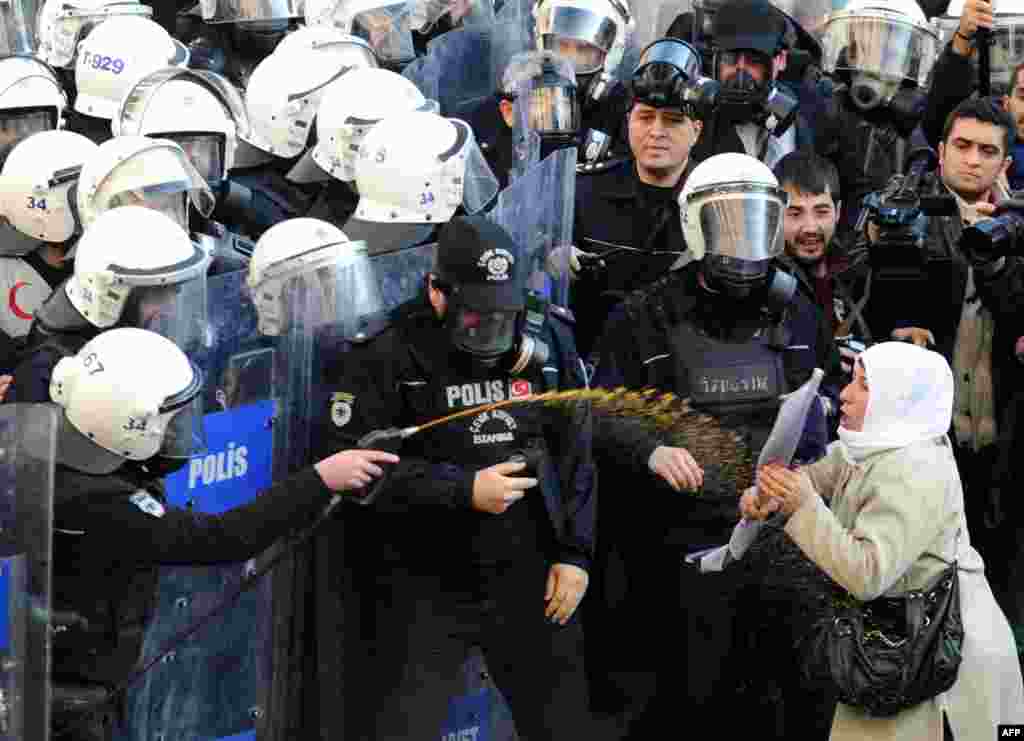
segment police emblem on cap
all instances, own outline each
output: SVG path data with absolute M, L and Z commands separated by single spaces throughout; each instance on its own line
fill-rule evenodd
M 487 273 L 486 277 L 487 281 L 506 281 L 510 279 L 509 270 L 515 265 L 515 259 L 511 252 L 502 248 L 497 248 L 493 249 L 489 249 L 482 254 L 477 263 L 479 267 L 485 269 Z
M 331 394 L 331 418 L 336 427 L 343 427 L 352 419 L 352 406 L 355 399 L 354 395 L 341 392 L 336 392 Z

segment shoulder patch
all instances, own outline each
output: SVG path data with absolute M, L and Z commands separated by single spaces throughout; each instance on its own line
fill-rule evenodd
M 331 394 L 331 406 L 330 411 L 332 421 L 336 427 L 344 427 L 352 418 L 355 396 L 351 394 L 343 392 L 335 392 Z
M 166 513 L 165 507 L 156 499 L 151 494 L 141 489 L 130 497 L 130 501 L 137 507 L 144 512 L 150 515 L 161 519 Z

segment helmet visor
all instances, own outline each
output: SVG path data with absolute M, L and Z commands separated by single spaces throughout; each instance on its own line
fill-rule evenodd
M 739 261 L 757 262 L 770 259 L 783 253 L 782 219 L 789 198 L 784 190 L 767 186 L 729 185 L 696 191 L 688 197 L 688 218 L 697 217 L 704 237 L 707 254 L 723 256 Z
M 415 57 L 410 26 L 411 19 L 408 6 L 403 3 L 373 9 L 356 14 L 352 20 L 351 34 L 366 41 L 379 59 L 393 63 L 408 62 Z
M 606 51 L 592 44 L 577 39 L 550 34 L 544 36 L 544 48 L 555 53 L 571 62 L 576 74 L 594 74 L 602 69 L 606 56 Z
M 216 187 L 225 177 L 225 155 L 226 141 L 223 134 L 188 133 L 158 134 L 158 136 L 175 142 L 182 148 L 192 165 L 203 179 L 212 187 Z
M 114 195 L 109 202 L 109 208 L 115 208 L 121 206 L 141 206 L 164 214 L 170 218 L 184 230 L 188 232 L 188 215 L 187 204 L 188 200 L 187 183 L 178 182 L 144 187 L 139 189 L 126 191 Z
M 158 455 L 173 459 L 186 459 L 207 452 L 207 444 L 202 403 L 203 376 L 201 370 L 192 362 L 193 377 L 191 383 L 180 393 L 166 400 L 161 407 L 161 420 L 165 422 L 163 441 Z
M 458 183 L 457 170 L 462 167 L 461 181 L 463 189 L 462 205 L 467 213 L 474 214 L 485 208 L 498 193 L 500 185 L 497 179 L 479 148 L 468 124 L 461 120 L 451 119 L 459 131 L 458 138 L 452 149 L 442 155 L 446 170 L 451 170 L 454 182 Z
M 822 37 L 823 57 L 822 67 L 830 73 L 841 71 L 866 73 L 881 80 L 902 81 L 924 86 L 938 54 L 938 37 L 930 28 L 919 26 L 902 19 L 900 15 L 879 10 L 868 13 L 862 10 L 854 14 L 841 13 L 831 19 L 825 26 Z
M 478 311 L 468 307 L 457 307 L 454 312 L 452 323 L 452 338 L 455 346 L 475 356 L 485 358 L 494 358 L 512 349 L 514 342 L 517 316 L 517 312 L 503 311 Z
M 56 109 L 51 107 L 29 109 L 9 109 L 0 111 L 0 165 L 4 161 L 12 148 L 19 142 L 36 133 L 57 129 L 57 120 Z
M 165 285 L 134 286 L 123 310 L 119 326 L 133 326 L 155 332 L 172 341 L 193 360 L 201 358 L 208 338 L 206 330 L 207 322 L 206 270 L 182 282 Z

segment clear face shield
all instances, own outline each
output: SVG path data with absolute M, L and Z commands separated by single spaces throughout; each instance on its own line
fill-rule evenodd
M 226 138 L 223 133 L 169 133 L 153 135 L 173 141 L 180 146 L 199 175 L 211 188 L 216 188 L 224 178 L 225 168 Z
M 914 23 L 901 14 L 877 9 L 835 13 L 826 24 L 821 38 L 823 52 L 822 67 L 831 74 L 844 73 L 851 79 L 851 98 L 860 108 L 869 109 L 888 102 L 903 84 L 912 84 L 924 88 L 939 51 L 939 39 L 931 27 Z
M 443 174 L 457 192 L 461 183 L 462 193 L 461 204 L 466 213 L 471 214 L 477 213 L 486 207 L 498 193 L 500 185 L 476 142 L 469 125 L 459 120 L 452 120 L 459 132 L 455 145 L 449 150 L 441 154 L 440 158 L 444 164 Z
M 0 167 L 15 145 L 33 134 L 45 131 L 57 130 L 57 110 L 53 107 L 24 108 L 0 110 Z
M 291 257 L 282 264 L 268 268 L 264 279 L 252 292 L 258 310 L 260 331 L 267 336 L 295 335 L 310 335 L 325 324 L 340 326 L 347 337 L 354 337 L 363 329 L 365 318 L 383 314 L 384 308 L 376 274 L 362 242 L 345 242 L 319 247 L 305 254 Z
M 783 218 L 788 202 L 788 195 L 785 190 L 777 187 L 747 183 L 725 183 L 696 190 L 688 196 L 685 219 L 699 224 L 705 245 L 705 258 L 709 272 L 730 294 L 739 297 L 747 295 L 762 283 L 767 276 L 772 259 L 783 253 L 784 245 Z
M 162 443 L 157 455 L 162 458 L 183 463 L 194 456 L 205 454 L 208 449 L 204 421 L 202 389 L 203 385 L 203 373 L 192 361 L 193 378 L 191 383 L 179 393 L 165 400 L 160 409 L 159 419 L 165 428 Z
M 132 286 L 117 326 L 132 326 L 155 332 L 172 341 L 193 360 L 200 357 L 206 343 L 208 313 L 206 289 L 206 272 L 204 270 L 186 280 L 168 285 L 138 285 Z M 165 268 L 158 271 L 163 273 L 169 270 Z
M 398 3 L 356 13 L 351 20 L 350 34 L 367 42 L 381 62 L 391 65 L 404 65 L 415 58 L 410 24 L 411 18 L 408 5 L 404 3 Z
M 618 27 L 613 19 L 602 12 L 565 5 L 552 4 L 550 8 L 538 16 L 536 32 L 541 39 L 543 48 L 563 56 L 571 61 L 578 76 L 599 73 L 603 68 L 608 51 L 615 42 L 618 31 Z
M 165 147 L 146 150 L 120 163 L 100 183 L 92 197 L 95 207 L 101 211 L 119 206 L 138 205 L 165 213 L 188 232 L 188 204 L 192 204 L 201 215 L 208 216 L 215 206 L 215 198 L 206 181 L 189 159 L 176 149 Z

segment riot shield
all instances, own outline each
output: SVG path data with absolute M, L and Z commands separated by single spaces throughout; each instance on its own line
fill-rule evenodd
M 506 65 L 514 54 L 530 49 L 531 44 L 528 5 L 524 0 L 508 0 L 488 24 L 487 13 L 472 13 L 472 21 L 439 36 L 428 43 L 427 54 L 406 67 L 402 74 L 414 83 L 427 98 L 439 101 L 442 116 L 466 118 L 497 91 Z M 473 0 L 482 4 L 486 0 Z
M 18 741 L 50 738 L 51 693 L 51 572 L 54 476 L 58 419 L 56 408 L 50 405 L 9 404 L 0 408 L 0 544 L 0 741 Z
M 39 5 L 38 0 L 8 0 L 0 4 L 0 54 L 6 55 L 19 54 L 34 55 L 37 47 L 36 30 L 36 17 Z
M 555 151 L 542 161 L 529 169 L 499 194 L 496 207 L 489 214 L 491 219 L 506 230 L 525 249 L 531 264 L 530 290 L 543 296 L 556 305 L 568 306 L 569 262 L 574 216 L 577 151 L 574 147 Z

